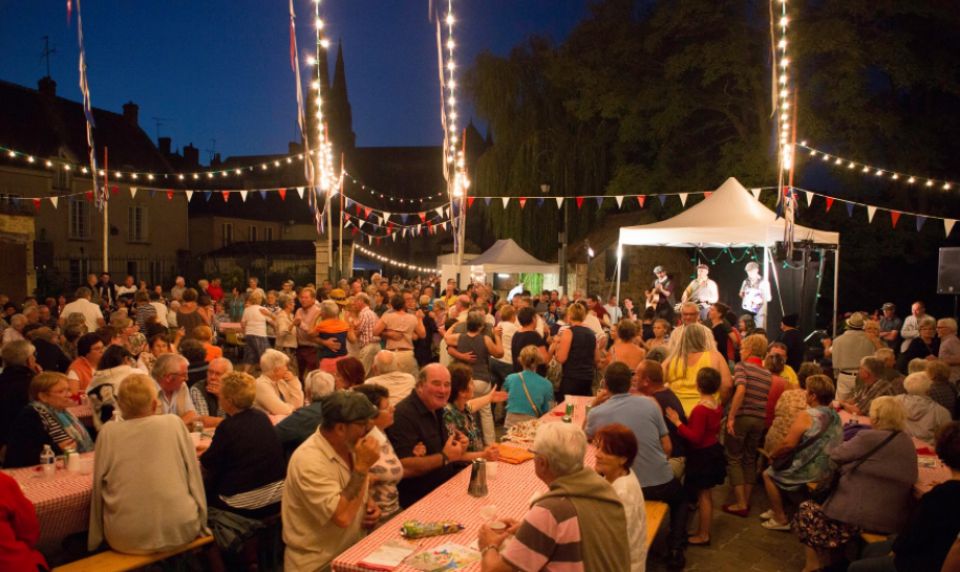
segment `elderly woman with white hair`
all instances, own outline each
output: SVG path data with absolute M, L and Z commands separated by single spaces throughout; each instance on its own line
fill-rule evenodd
M 956 384 L 960 379 L 960 339 L 957 334 L 958 330 L 958 326 L 957 321 L 953 318 L 944 318 L 937 320 L 936 327 L 937 336 L 939 337 L 940 343 L 937 355 L 938 359 L 945 362 L 950 368 L 950 382 Z
M 334 378 L 329 373 L 318 370 L 314 370 L 307 375 L 304 381 L 305 393 L 309 400 L 309 404 L 294 411 L 274 427 L 288 458 L 296 449 L 304 441 L 317 430 L 323 419 L 321 398 L 334 392 L 335 388 Z
M 24 314 L 16 313 L 10 319 L 10 326 L 3 331 L 2 340 L 2 345 L 14 341 L 26 340 L 23 334 L 24 327 L 27 325 L 28 321 Z
M 120 384 L 117 400 L 124 422 L 108 422 L 100 431 L 97 442 L 91 499 L 88 546 L 91 551 L 98 549 L 104 539 L 114 551 L 135 554 L 146 554 L 174 549 L 189 543 L 199 536 L 209 533 L 206 528 L 207 508 L 203 483 L 194 445 L 183 422 L 174 415 L 155 415 L 159 405 L 156 382 L 147 375 L 138 373 L 127 377 Z
M 482 570 L 538 570 L 549 568 L 552 561 L 574 569 L 627 571 L 631 569 L 630 547 L 626 541 L 627 523 L 623 505 L 614 487 L 592 469 L 583 467 L 587 442 L 584 432 L 573 424 L 549 423 L 540 425 L 531 450 L 534 454 L 534 472 L 550 489 L 537 498 L 520 523 L 508 518 L 500 519 L 508 526 L 504 530 L 494 530 L 488 523 L 479 530 L 478 543 L 482 553 Z M 513 540 L 506 541 L 513 534 Z
M 288 369 L 290 358 L 282 352 L 272 349 L 267 349 L 260 358 L 260 367 L 262 374 L 256 381 L 256 398 L 254 407 L 272 415 L 288 415 L 304 405 L 304 396 L 300 382 Z
M 894 397 L 904 409 L 904 431 L 911 436 L 930 444 L 935 443 L 937 433 L 941 427 L 951 422 L 951 413 L 941 405 L 931 399 L 928 395 L 933 380 L 924 372 L 918 372 L 908 375 L 903 383 L 906 394 Z

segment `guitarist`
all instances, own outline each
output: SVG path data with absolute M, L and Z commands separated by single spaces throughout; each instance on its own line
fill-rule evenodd
M 655 309 L 657 316 L 665 319 L 672 323 L 673 316 L 674 300 L 673 294 L 675 289 L 673 280 L 666 272 L 662 266 L 658 265 L 652 270 L 656 277 L 650 290 L 645 291 L 646 299 L 646 307 Z
M 709 268 L 705 263 L 700 263 L 697 267 L 697 276 L 687 287 L 682 294 L 681 303 L 686 302 L 692 302 L 697 304 L 700 308 L 700 317 L 701 321 L 705 321 L 710 306 L 719 301 L 719 292 L 717 283 L 708 277 L 709 272 Z

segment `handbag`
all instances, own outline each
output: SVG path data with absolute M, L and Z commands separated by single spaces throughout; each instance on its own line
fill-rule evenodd
M 522 387 L 526 397 L 529 403 L 535 412 L 535 416 L 539 418 L 541 416 L 541 412 L 532 399 L 524 380 L 523 376 L 523 372 L 519 372 L 519 377 L 521 381 Z
M 838 487 L 839 482 L 844 473 L 838 467 L 830 477 L 823 479 L 814 491 L 814 500 L 824 504 Z M 864 455 L 853 461 L 854 464 L 846 474 L 850 475 L 864 462 L 870 457 L 889 443 L 901 432 L 893 430 L 890 435 Z
M 800 443 L 790 450 L 782 454 L 770 459 L 772 468 L 776 471 L 783 471 L 789 469 L 792 465 L 797 453 L 804 449 L 815 442 L 831 427 L 832 423 L 824 423 L 820 430 L 812 437 Z

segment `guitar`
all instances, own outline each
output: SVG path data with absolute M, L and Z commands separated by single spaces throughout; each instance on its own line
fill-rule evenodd
M 659 304 L 660 300 L 660 293 L 658 289 L 655 288 L 650 290 L 645 291 L 645 296 L 646 300 L 645 304 L 645 308 L 651 308 L 656 309 Z

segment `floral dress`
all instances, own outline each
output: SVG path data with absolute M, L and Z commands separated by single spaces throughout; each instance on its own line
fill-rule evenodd
M 816 441 L 797 452 L 790 467 L 784 470 L 777 471 L 770 467 L 767 472 L 780 488 L 786 490 L 798 490 L 808 483 L 820 481 L 828 477 L 834 468 L 829 456 L 832 449 L 842 443 L 842 424 L 837 412 L 827 405 L 807 408 L 806 411 L 811 418 L 811 426 L 806 430 L 801 438 L 801 443 L 815 437 Z M 826 423 L 827 428 L 821 432 Z
M 400 511 L 398 488 L 397 487 L 403 475 L 403 468 L 390 442 L 379 428 L 374 428 L 370 433 L 381 443 L 379 460 L 370 469 L 371 480 L 370 485 L 370 495 L 373 501 L 377 504 L 381 511 L 380 524 L 384 523 Z
M 785 438 L 797 415 L 801 411 L 807 409 L 807 394 L 805 389 L 792 389 L 782 393 L 775 406 L 775 414 L 773 422 L 765 438 L 764 448 L 767 452 L 771 453 L 777 449 Z
M 470 411 L 468 406 L 462 411 L 458 410 L 453 403 L 448 403 L 444 409 L 444 422 L 447 426 L 449 434 L 453 434 L 458 431 L 466 435 L 469 440 L 467 452 L 478 452 L 483 450 L 483 443 L 478 426 L 475 412 Z

